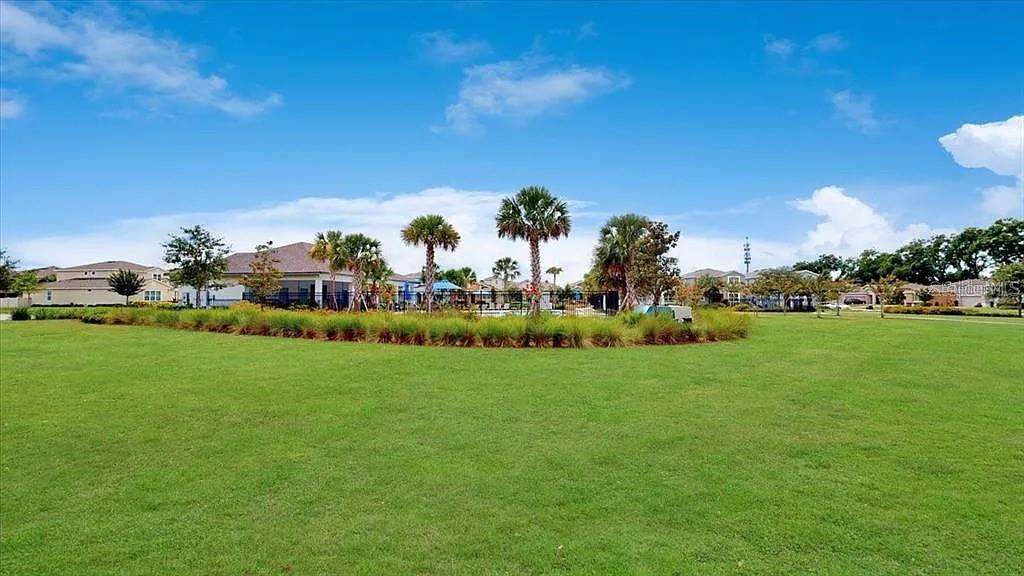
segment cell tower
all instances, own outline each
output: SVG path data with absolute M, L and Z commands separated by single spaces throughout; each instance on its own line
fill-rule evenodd
M 745 237 L 744 250 L 744 263 L 746 267 L 745 274 L 749 275 L 750 271 L 751 255 L 750 248 L 749 237 Z

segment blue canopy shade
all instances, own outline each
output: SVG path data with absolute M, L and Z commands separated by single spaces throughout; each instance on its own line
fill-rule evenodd
M 451 282 L 446 280 L 441 280 L 443 281 L 438 281 L 433 284 L 433 291 L 443 291 L 462 290 L 461 287 Z

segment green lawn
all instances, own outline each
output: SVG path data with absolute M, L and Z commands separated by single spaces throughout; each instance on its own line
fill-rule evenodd
M 0 322 L 0 567 L 4 574 L 786 574 L 1021 574 L 1024 569 L 1024 323 L 935 321 L 848 314 L 842 318 L 762 315 L 748 340 L 706 345 L 575 350 L 459 349 L 310 341 L 59 321 Z

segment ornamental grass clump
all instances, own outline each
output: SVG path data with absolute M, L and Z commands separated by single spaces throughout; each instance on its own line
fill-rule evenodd
M 476 328 L 477 334 L 482 345 L 486 347 L 508 347 L 514 345 L 514 339 L 511 334 L 511 325 L 502 318 L 484 318 L 477 323 Z
M 731 340 L 743 338 L 748 335 L 752 319 L 749 315 L 723 309 L 717 310 L 706 309 L 698 311 L 694 323 L 694 330 L 699 341 L 708 342 Z
M 625 345 L 624 336 L 624 331 L 622 325 L 616 322 L 594 322 L 590 336 L 590 340 L 593 345 L 599 347 L 616 347 Z

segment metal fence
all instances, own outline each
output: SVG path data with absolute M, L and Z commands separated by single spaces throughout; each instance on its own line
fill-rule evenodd
M 351 290 L 325 291 L 283 291 L 259 303 L 250 292 L 244 293 L 242 300 L 280 308 L 316 308 L 344 310 L 357 308 L 361 310 L 425 310 L 427 306 L 422 292 L 404 292 L 400 290 L 391 296 L 363 291 L 359 302 L 353 302 L 354 294 Z M 531 296 L 520 291 L 484 291 L 438 291 L 433 294 L 434 310 L 454 310 L 475 311 L 481 315 L 524 315 L 529 314 L 533 300 Z M 538 300 L 540 309 L 553 314 L 578 316 L 614 314 L 618 311 L 619 299 L 618 292 L 551 291 L 532 296 Z M 228 306 L 240 300 L 210 298 L 209 306 Z

